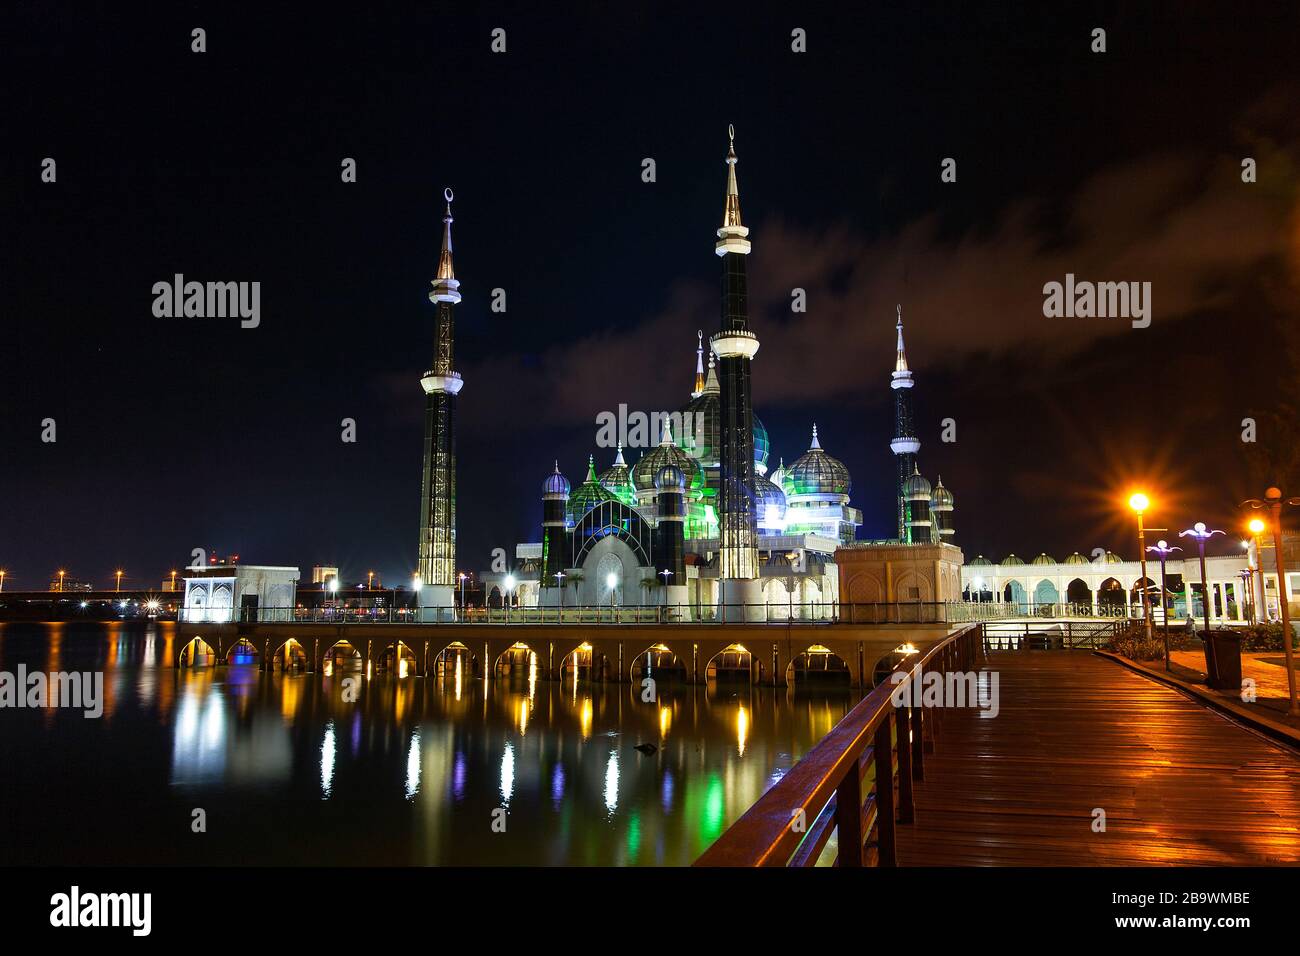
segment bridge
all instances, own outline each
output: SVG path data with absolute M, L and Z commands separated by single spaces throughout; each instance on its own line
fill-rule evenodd
M 1099 865 L 1274 865 L 1300 862 L 1300 753 L 1226 719 L 1176 691 L 1085 650 L 1035 650 L 1032 640 L 1016 641 L 1013 650 L 995 650 L 982 624 L 974 624 L 897 663 L 898 685 L 886 681 L 867 696 L 698 860 L 696 866 Z M 969 674 L 977 696 L 961 706 L 923 694 L 933 675 Z

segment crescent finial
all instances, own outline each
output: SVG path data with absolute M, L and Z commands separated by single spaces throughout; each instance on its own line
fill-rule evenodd
M 730 144 L 734 147 L 734 139 L 735 135 L 734 128 L 734 124 L 729 124 L 728 129 Z
M 444 188 L 444 195 L 445 199 L 449 204 L 453 199 L 454 197 L 452 189 L 449 187 Z

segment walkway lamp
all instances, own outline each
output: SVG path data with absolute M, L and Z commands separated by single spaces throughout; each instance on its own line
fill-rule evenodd
M 1283 552 L 1282 510 L 1284 504 L 1292 506 L 1300 504 L 1300 498 L 1284 499 L 1282 491 L 1277 486 L 1266 489 L 1264 500 L 1250 499 L 1243 503 L 1257 509 L 1267 507 L 1271 510 L 1275 552 L 1275 561 L 1279 592 L 1279 609 L 1283 627 L 1282 639 L 1288 679 L 1289 701 L 1288 713 L 1292 716 L 1300 716 L 1300 702 L 1297 698 L 1297 687 L 1294 656 L 1292 647 L 1293 639 L 1289 611 L 1289 592 Z M 1253 520 L 1250 529 L 1255 530 Z
M 115 593 L 120 593 L 120 586 L 122 577 L 124 572 L 119 568 L 115 573 Z
M 419 619 L 418 607 L 420 595 L 424 583 L 422 577 L 417 573 L 412 580 L 412 589 L 413 593 L 412 608 L 416 615 L 417 623 Z
M 462 620 L 465 616 L 464 583 L 468 575 L 461 571 L 458 575 L 458 583 L 460 592 L 459 601 Z
M 611 571 L 607 576 L 606 581 L 607 587 L 610 593 L 611 599 L 611 611 L 613 612 L 615 607 L 617 575 Z
M 58 589 L 61 593 L 63 590 L 63 581 L 66 571 L 61 569 L 57 572 L 58 576 Z
M 0 569 L 0 593 L 4 592 L 3 591 L 4 579 L 7 573 L 4 569 Z
M 564 594 L 563 579 L 567 576 L 564 571 L 560 570 L 554 574 L 560 593 L 560 623 L 563 623 Z
M 1217 682 L 1217 667 L 1210 630 L 1210 595 L 1205 562 L 1205 542 L 1215 534 L 1225 534 L 1225 532 L 1215 529 L 1210 529 L 1202 522 L 1196 522 L 1193 527 L 1179 533 L 1180 537 L 1190 536 L 1196 538 L 1199 552 L 1203 602 L 1203 612 L 1205 627 L 1205 637 L 1208 661 L 1215 672 L 1214 676 Z M 1190 588 L 1187 589 L 1190 596 Z M 1191 611 L 1189 606 L 1189 617 Z
M 1256 604 L 1259 610 L 1257 618 L 1260 623 L 1264 623 L 1268 617 L 1268 612 L 1262 566 L 1262 546 L 1260 536 L 1266 529 L 1266 523 L 1258 518 L 1252 518 L 1246 526 L 1251 533 L 1254 544 L 1255 558 L 1255 571 L 1258 577 L 1259 587 L 1259 597 L 1258 602 L 1252 601 L 1252 604 Z
M 1165 540 L 1159 540 L 1155 546 L 1146 547 L 1146 551 L 1153 551 L 1159 555 L 1161 571 L 1162 627 L 1164 647 L 1165 669 L 1169 671 L 1168 616 L 1166 578 L 1166 562 L 1169 555 L 1175 551 L 1183 550 L 1176 546 L 1170 547 Z
M 1130 508 L 1136 513 L 1137 521 L 1142 581 L 1143 611 L 1144 618 L 1145 634 L 1148 641 L 1152 639 L 1152 621 L 1147 580 L 1145 534 L 1143 516 L 1150 504 L 1148 497 L 1144 493 L 1136 492 L 1130 496 L 1128 503 Z
M 509 612 L 512 601 L 511 595 L 516 585 L 516 579 L 513 574 L 508 574 L 504 580 L 505 592 L 506 618 L 506 622 L 509 623 Z
M 1241 583 L 1241 589 L 1240 593 L 1244 601 L 1245 596 L 1253 591 L 1252 585 L 1254 572 L 1251 568 L 1247 567 L 1238 571 L 1237 575 Z M 1252 596 L 1249 606 L 1250 613 L 1249 621 L 1252 625 L 1256 623 L 1255 604 Z

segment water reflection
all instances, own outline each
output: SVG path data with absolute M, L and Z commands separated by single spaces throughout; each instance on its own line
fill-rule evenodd
M 342 681 L 362 672 L 338 661 L 328 674 L 263 674 L 254 664 L 177 669 L 174 627 L 164 623 L 140 627 L 116 625 L 0 626 L 0 663 L 105 670 L 115 704 L 112 717 L 92 722 L 58 711 L 1 713 L 0 758 L 7 766 L 21 753 L 31 767 L 3 793 L 13 811 L 0 820 L 0 840 L 19 849 L 11 862 L 78 862 L 683 865 L 692 861 L 845 713 L 855 699 L 848 691 L 807 694 L 731 685 L 703 687 L 660 682 L 657 702 L 643 703 L 639 686 L 539 680 L 535 653 L 510 676 L 474 681 L 458 659 L 437 678 L 398 678 L 381 669 L 362 682 L 356 702 L 343 702 Z M 212 817 L 248 821 L 220 840 L 196 845 L 175 839 L 174 815 L 202 805 Z M 117 821 L 111 829 L 83 821 L 72 796 L 92 786 L 101 794 L 98 818 Z M 504 806 L 511 812 L 506 833 L 491 832 L 492 810 Z M 64 858 L 48 858 L 48 846 L 79 847 Z M 302 839 L 303 833 L 328 834 L 328 839 Z

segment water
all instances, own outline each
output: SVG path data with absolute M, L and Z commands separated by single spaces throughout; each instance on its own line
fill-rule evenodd
M 0 864 L 688 865 L 844 715 L 858 697 L 848 689 L 811 693 L 732 686 L 659 685 L 659 702 L 642 703 L 639 686 L 360 675 L 360 700 L 344 704 L 338 676 L 263 674 L 254 666 L 177 669 L 173 625 L 121 623 L 0 624 L 0 671 L 104 671 L 103 717 L 89 720 L 72 708 L 0 709 Z M 196 808 L 206 814 L 206 833 L 192 830 Z M 659 748 L 648 756 L 634 748 L 647 742 Z

